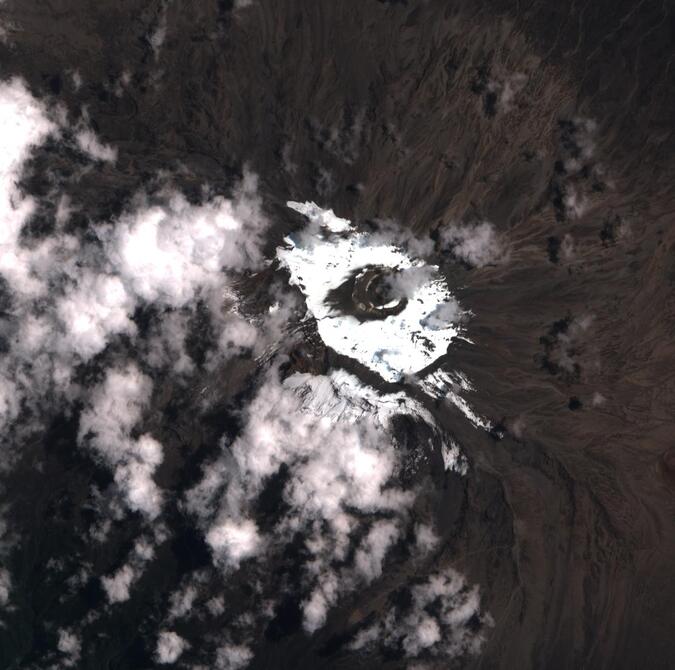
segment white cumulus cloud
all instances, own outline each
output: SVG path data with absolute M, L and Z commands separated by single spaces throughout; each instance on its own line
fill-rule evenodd
M 482 611 L 477 587 L 469 587 L 464 577 L 453 569 L 447 568 L 440 572 L 431 575 L 424 581 L 411 587 L 411 603 L 409 607 L 397 606 L 389 610 L 380 621 L 361 631 L 351 644 L 351 649 L 363 649 L 377 644 L 394 649 L 401 648 L 407 657 L 413 659 L 425 654 L 435 658 L 453 658 L 477 654 L 485 642 L 484 629 L 492 625 L 491 616 Z
M 81 416 L 79 439 L 81 443 L 90 445 L 99 456 L 114 469 L 115 481 L 124 493 L 129 507 L 146 515 L 151 519 L 157 517 L 161 510 L 162 496 L 152 477 L 163 456 L 161 445 L 149 435 L 142 435 L 136 439 L 131 437 L 131 432 L 140 419 L 149 400 L 152 388 L 152 381 L 140 372 L 136 366 L 129 364 L 126 368 L 109 370 L 103 382 L 91 392 L 87 407 Z
M 173 664 L 179 659 L 183 652 L 189 645 L 185 640 L 173 631 L 161 631 L 158 637 L 155 654 L 157 662 L 161 664 Z
M 67 667 L 74 667 L 80 659 L 82 646 L 80 637 L 73 632 L 66 629 L 59 629 L 58 633 L 59 635 L 57 646 L 58 651 L 62 653 L 65 657 L 62 663 Z
M 424 408 L 403 394 L 380 394 L 345 372 L 337 371 L 328 376 L 295 373 L 282 381 L 275 367 L 270 369 L 255 396 L 244 412 L 244 428 L 221 458 L 205 468 L 203 480 L 187 494 L 186 507 L 204 522 L 206 539 L 217 562 L 231 571 L 247 558 L 265 559 L 297 531 L 303 531 L 311 559 L 305 566 L 307 594 L 303 602 L 304 624 L 309 632 L 321 627 L 340 595 L 379 578 L 388 553 L 403 531 L 415 493 L 403 490 L 395 484 L 402 460 L 389 425 L 392 418 L 400 414 L 411 415 L 434 431 L 433 419 Z M 287 474 L 282 495 L 288 509 L 271 531 L 263 533 L 254 520 L 255 502 L 270 478 L 277 475 L 283 467 Z M 334 564 L 348 559 L 351 546 L 355 551 L 347 567 L 335 569 Z M 374 521 L 368 518 L 373 512 L 390 518 Z
M 441 243 L 445 248 L 449 248 L 456 257 L 475 267 L 479 267 L 505 260 L 506 252 L 502 242 L 493 225 L 486 221 L 475 224 L 453 224 L 440 230 Z

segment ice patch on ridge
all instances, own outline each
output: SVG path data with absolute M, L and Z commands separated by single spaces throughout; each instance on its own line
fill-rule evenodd
M 326 227 L 332 232 L 348 232 L 352 230 L 351 222 L 347 219 L 341 218 L 334 214 L 332 209 L 325 210 L 321 208 L 313 202 L 299 203 L 301 202 L 288 201 L 287 206 L 308 218 L 312 224 Z
M 447 443 L 443 443 L 441 447 L 441 452 L 445 471 L 454 471 L 461 475 L 466 475 L 468 471 L 468 464 L 458 445 L 451 439 L 449 446 Z
M 441 369 L 437 369 L 427 375 L 420 380 L 420 385 L 426 393 L 435 398 L 440 398 L 445 396 L 449 389 L 456 388 L 466 391 L 471 391 L 475 389 L 467 377 L 461 372 L 457 371 L 447 372 Z
M 443 439 L 432 415 L 423 405 L 403 392 L 391 393 L 380 393 L 372 387 L 362 383 L 357 377 L 343 370 L 333 370 L 329 375 L 314 375 L 306 373 L 296 373 L 285 379 L 283 385 L 297 394 L 302 401 L 303 410 L 322 417 L 331 422 L 356 422 L 368 417 L 373 420 L 384 430 L 388 429 L 391 419 L 397 415 L 408 415 L 420 420 L 432 428 L 441 442 L 441 453 L 446 470 L 452 470 L 462 475 L 466 475 L 468 471 L 468 464 L 458 445 L 452 439 L 449 444 Z
M 343 370 L 334 370 L 328 376 L 303 373 L 296 373 L 284 380 L 284 386 L 295 391 L 302 398 L 304 407 L 318 415 L 326 417 L 333 421 L 355 421 L 367 416 L 375 416 L 380 424 L 386 424 L 390 418 L 398 414 L 408 414 L 418 417 L 432 425 L 434 421 L 430 413 L 419 403 L 402 392 L 382 394 L 372 387 L 364 384 L 355 376 Z
M 459 395 L 459 391 L 473 391 L 474 388 L 466 375 L 458 371 L 448 372 L 439 369 L 432 372 L 420 380 L 419 385 L 430 396 L 437 399 L 444 398 L 456 406 L 474 426 L 489 431 L 492 426 L 490 422 L 476 413 L 466 400 Z
M 308 310 L 316 318 L 318 331 L 325 344 L 341 354 L 354 358 L 389 381 L 398 381 L 407 374 L 414 373 L 428 366 L 445 353 L 450 342 L 460 332 L 459 317 L 462 312 L 435 265 L 428 265 L 422 260 L 412 258 L 397 246 L 376 241 L 370 234 L 356 231 L 349 221 L 336 216 L 332 210 L 325 210 L 310 202 L 300 203 L 289 201 L 286 205 L 310 219 L 307 228 L 284 239 L 288 247 L 277 249 L 277 256 L 290 272 L 292 284 L 297 285 L 304 293 Z M 381 319 L 361 320 L 349 314 L 340 313 L 327 300 L 330 292 L 338 288 L 356 272 L 370 266 L 379 266 L 395 270 L 416 270 L 424 268 L 430 272 L 428 280 L 413 287 L 404 308 L 400 312 Z M 447 320 L 438 317 L 446 315 Z

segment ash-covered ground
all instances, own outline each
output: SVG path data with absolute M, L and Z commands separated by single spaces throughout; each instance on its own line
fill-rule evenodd
M 0 667 L 217 670 L 323 668 L 671 668 L 675 662 L 675 526 L 675 308 L 675 168 L 675 10 L 666 2 L 495 2 L 271 0 L 3 1 L 0 13 Z

